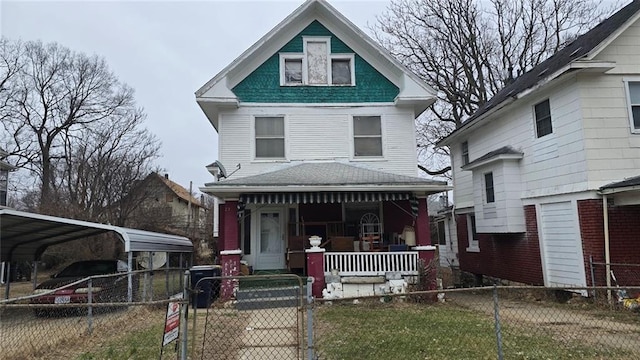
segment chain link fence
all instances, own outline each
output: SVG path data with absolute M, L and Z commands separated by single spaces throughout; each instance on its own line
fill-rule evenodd
M 640 313 L 616 301 L 609 302 L 595 301 L 590 294 L 593 288 L 491 287 L 441 290 L 327 301 L 310 299 L 311 284 L 307 279 L 289 275 L 227 277 L 213 276 L 196 279 L 193 283 L 184 278 L 183 269 L 131 273 L 132 291 L 101 282 L 104 277 L 114 284 L 123 276 L 97 277 L 72 286 L 87 294 L 87 302 L 68 301 L 61 289 L 55 291 L 61 303 L 41 304 L 44 292 L 0 302 L 0 351 L 3 359 L 287 359 L 547 359 L 576 358 L 587 359 L 638 358 L 640 354 Z M 179 314 L 174 341 L 163 347 L 169 324 L 170 302 L 178 309 L 190 309 Z M 185 291 L 185 300 L 167 298 Z M 598 291 L 616 291 L 615 287 L 607 288 L 597 287 Z M 225 290 L 232 289 L 231 297 L 226 297 Z M 628 286 L 628 292 L 639 290 Z M 130 275 L 124 274 L 127 284 Z
M 640 314 L 619 304 L 605 306 L 583 296 L 588 288 L 573 288 L 515 287 L 511 286 L 442 290 L 435 292 L 416 292 L 403 295 L 393 295 L 335 301 L 318 301 L 314 303 L 314 330 L 316 356 L 321 359 L 493 359 L 561 359 L 572 358 L 589 359 L 638 358 L 640 354 Z
M 219 359 L 303 359 L 305 343 L 305 287 L 302 278 L 292 275 L 258 275 L 260 276 L 220 277 L 206 277 L 198 280 L 193 289 L 196 293 L 192 303 L 194 309 L 190 314 L 193 318 L 193 331 L 189 334 L 192 348 L 191 353 L 194 359 L 212 360 Z M 234 298 L 230 299 L 219 293 L 219 289 L 230 284 L 234 287 Z M 212 296 L 207 295 L 207 289 L 212 289 Z
M 168 358 L 175 358 L 176 351 L 175 347 L 160 348 L 167 310 L 169 296 L 184 291 L 183 269 L 176 268 L 98 276 L 83 279 L 55 288 L 46 286 L 31 290 L 32 285 L 27 283 L 15 283 L 12 293 L 15 297 L 0 302 L 0 351 L 2 359 L 103 359 L 158 358 L 161 352 Z

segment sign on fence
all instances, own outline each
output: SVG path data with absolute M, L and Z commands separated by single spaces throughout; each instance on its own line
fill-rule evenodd
M 167 306 L 167 311 L 166 315 L 164 333 L 163 342 L 162 346 L 165 346 L 178 338 L 179 334 L 180 316 L 180 309 L 181 307 L 180 302 L 169 302 Z M 181 293 L 171 296 L 171 299 L 180 300 L 183 298 L 183 294 Z

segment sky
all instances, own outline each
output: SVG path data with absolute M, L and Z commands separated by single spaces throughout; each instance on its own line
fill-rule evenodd
M 145 126 L 162 142 L 161 157 L 156 163 L 172 180 L 189 189 L 191 182 L 193 191 L 214 179 L 204 167 L 218 159 L 218 138 L 216 132 L 196 103 L 194 92 L 198 89 L 302 4 L 304 0 L 270 1 L 219 1 L 215 0 L 185 1 L 18 1 L 0 0 L 0 34 L 11 39 L 38 40 L 45 42 L 56 42 L 75 51 L 102 56 L 119 79 L 135 89 L 136 103 L 144 108 L 147 115 Z M 356 1 L 333 0 L 328 2 L 368 34 L 367 24 L 374 24 L 376 16 L 385 10 L 390 0 Z

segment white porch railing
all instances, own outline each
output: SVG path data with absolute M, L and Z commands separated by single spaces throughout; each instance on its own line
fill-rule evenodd
M 334 268 L 338 270 L 339 275 L 344 276 L 377 276 L 384 275 L 389 272 L 395 272 L 404 275 L 417 275 L 418 259 L 418 252 L 412 251 L 407 252 L 327 252 L 324 256 L 324 270 L 325 274 L 330 274 Z

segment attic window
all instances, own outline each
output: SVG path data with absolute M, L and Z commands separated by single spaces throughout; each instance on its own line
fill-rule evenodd
M 285 84 L 303 84 L 302 75 L 302 68 L 303 64 L 302 58 L 291 58 L 284 60 L 284 68 Z
M 303 37 L 303 53 L 280 53 L 280 86 L 297 86 L 301 85 L 322 86 L 351 86 L 355 84 L 354 67 L 354 54 L 333 54 L 330 52 L 331 46 L 331 37 Z

